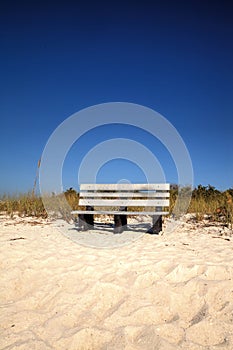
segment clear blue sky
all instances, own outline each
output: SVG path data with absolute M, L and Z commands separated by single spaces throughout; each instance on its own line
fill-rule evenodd
M 187 145 L 193 164 L 195 185 L 212 185 L 222 190 L 233 186 L 233 10 L 233 4 L 229 1 L 164 1 L 89 2 L 69 1 L 47 2 L 21 1 L 1 2 L 0 7 L 1 51 L 0 78 L 0 111 L 1 115 L 0 160 L 1 173 L 0 182 L 0 193 L 23 192 L 32 189 L 38 160 L 50 135 L 59 124 L 72 114 L 86 107 L 100 103 L 118 101 L 137 103 L 151 108 L 159 112 L 173 124 Z M 69 158 L 64 173 L 66 187 L 75 187 L 74 174 L 77 166 Z M 144 176 L 130 164 L 124 164 L 125 173 L 118 175 L 126 177 L 134 173 L 132 181 L 140 183 Z M 114 160 L 111 165 L 106 165 L 109 174 L 115 174 L 119 167 Z M 176 177 L 172 171 L 166 175 L 169 182 L 176 182 Z M 114 137 L 121 137 L 121 130 L 114 130 Z M 84 150 L 78 150 L 79 156 Z

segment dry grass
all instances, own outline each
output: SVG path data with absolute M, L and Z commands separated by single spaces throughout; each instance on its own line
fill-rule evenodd
M 188 210 L 189 213 L 196 213 L 196 220 L 202 220 L 206 214 L 214 221 L 221 221 L 225 225 L 229 226 L 232 230 L 233 222 L 233 188 L 229 189 L 223 192 L 219 191 L 211 185 L 205 186 L 200 185 L 192 191 L 192 195 L 190 203 Z M 178 193 L 178 189 L 172 189 L 171 192 L 171 201 L 170 208 L 171 212 L 174 206 Z
M 188 211 L 190 213 L 195 213 L 197 220 L 201 220 L 205 215 L 209 215 L 213 220 L 220 221 L 232 228 L 233 224 L 233 189 L 228 189 L 227 191 L 221 192 L 210 185 L 206 187 L 200 185 L 193 190 L 191 200 Z M 16 196 L 3 196 L 0 200 L 0 212 L 4 212 L 12 217 L 16 213 L 20 216 L 30 216 L 46 218 L 48 215 L 44 207 L 41 197 L 37 196 L 32 193 L 29 193 Z M 68 221 L 71 219 L 70 209 L 74 210 L 81 209 L 78 204 L 79 200 L 79 194 L 74 189 L 70 188 L 64 194 L 68 204 L 64 206 L 64 202 L 60 196 L 56 196 L 56 202 L 57 204 L 55 210 L 63 218 Z M 178 191 L 177 187 L 173 186 L 170 192 L 170 212 L 172 212 L 178 195 Z M 140 208 L 134 208 L 136 211 L 140 210 Z
M 32 193 L 27 193 L 29 194 L 23 194 L 15 196 L 3 196 L 0 200 L 0 212 L 4 212 L 12 217 L 16 213 L 20 216 L 30 216 L 46 218 L 47 217 L 47 213 L 43 205 L 43 203 L 41 197 L 33 195 Z

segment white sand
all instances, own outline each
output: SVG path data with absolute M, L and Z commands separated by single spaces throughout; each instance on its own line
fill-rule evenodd
M 175 232 L 161 236 L 145 235 L 132 243 L 114 249 L 92 248 L 80 245 L 67 238 L 56 228 L 45 221 L 30 219 L 7 220 L 1 215 L 0 232 L 0 349 L 36 349 L 75 350 L 94 349 L 119 350 L 156 349 L 160 350 L 182 349 L 193 350 L 204 349 L 212 350 L 233 349 L 233 239 L 230 235 L 230 231 L 219 226 L 205 226 L 183 220 Z

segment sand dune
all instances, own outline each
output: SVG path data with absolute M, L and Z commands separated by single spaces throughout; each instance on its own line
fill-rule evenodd
M 55 225 L 46 221 L 31 219 L 8 219 L 1 215 L 0 230 L 1 251 L 0 256 L 1 281 L 0 288 L 0 349 L 15 349 L 96 350 L 100 349 L 113 350 L 124 349 L 128 350 L 147 349 L 170 350 L 174 349 L 201 350 L 233 349 L 233 241 L 230 230 L 220 226 L 197 224 L 187 216 L 182 219 L 178 228 L 171 233 L 158 236 L 148 235 L 135 236 L 135 240 L 130 244 L 108 249 L 90 247 L 78 244 L 64 236 Z M 102 239 L 123 239 L 112 235 L 109 230 L 108 235 L 101 235 Z M 98 235 L 98 232 L 91 232 L 92 235 Z M 126 234 L 133 234 L 132 230 Z

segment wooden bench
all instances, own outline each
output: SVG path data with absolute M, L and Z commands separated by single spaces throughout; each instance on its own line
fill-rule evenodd
M 80 184 L 79 206 L 86 207 L 82 210 L 76 210 L 71 212 L 72 215 L 78 215 L 77 226 L 78 230 L 85 231 L 89 229 L 93 229 L 94 223 L 94 214 L 103 214 L 114 215 L 114 233 L 120 233 L 127 229 L 127 215 L 151 215 L 153 219 L 153 226 L 146 232 L 158 234 L 162 229 L 162 215 L 167 215 L 168 213 L 170 189 L 170 184 Z

